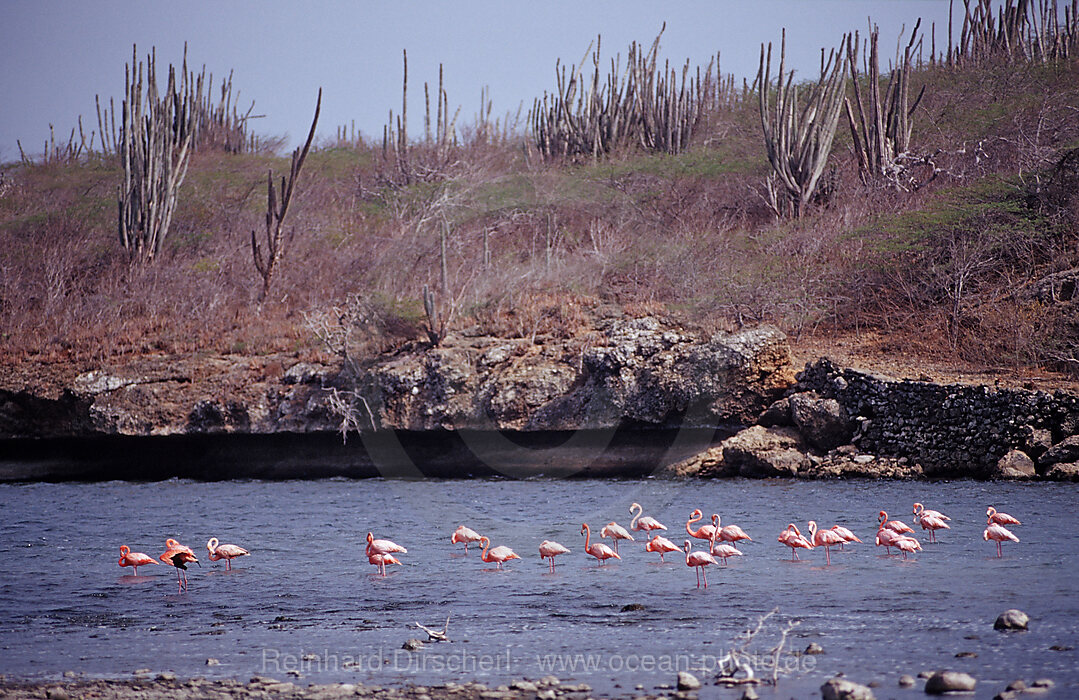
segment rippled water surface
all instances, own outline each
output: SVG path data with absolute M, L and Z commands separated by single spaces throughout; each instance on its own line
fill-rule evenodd
M 782 656 L 779 688 L 760 688 L 762 697 L 807 697 L 839 670 L 859 682 L 879 681 L 878 697 L 924 697 L 921 688 L 897 689 L 897 676 L 941 667 L 967 671 L 979 679 L 977 697 L 990 698 L 1013 679 L 1053 678 L 1060 696 L 1079 696 L 1079 566 L 1075 486 L 1057 484 L 740 481 L 461 481 L 325 480 L 280 482 L 188 482 L 1 485 L 0 494 L 0 673 L 25 678 L 55 677 L 68 669 L 93 676 L 125 677 L 140 667 L 191 676 L 247 678 L 255 674 L 287 678 L 296 669 L 306 682 L 421 683 L 474 680 L 491 684 L 552 673 L 566 682 L 585 682 L 601 693 L 631 693 L 638 684 L 650 692 L 687 667 L 705 680 L 742 631 L 775 607 L 779 609 L 747 648 L 761 665 L 789 621 L 797 621 L 786 648 L 800 651 L 813 641 L 824 647 L 822 656 Z M 696 507 L 742 526 L 756 541 L 742 546 L 745 555 L 709 572 L 710 588 L 697 590 L 694 573 L 675 552 L 665 564 L 633 543 L 621 544 L 622 561 L 602 567 L 583 553 L 582 521 L 597 529 L 612 519 L 628 526 L 633 500 L 669 527 L 669 538 L 682 544 L 686 517 Z M 910 561 L 888 555 L 871 544 L 879 508 L 907 522 L 916 499 L 953 517 L 952 528 Z M 834 554 L 828 567 L 823 551 L 803 552 L 799 563 L 774 539 L 789 521 L 847 525 L 868 542 Z M 188 592 L 179 595 L 171 567 L 144 567 L 137 578 L 116 565 L 121 543 L 157 558 L 171 536 L 199 551 L 203 568 L 191 567 Z M 462 521 L 523 556 L 502 572 L 449 544 L 449 534 Z M 1020 517 L 1019 544 L 1006 544 L 1002 560 L 981 536 L 987 504 Z M 387 578 L 378 577 L 362 553 L 368 530 L 409 548 Z M 252 550 L 230 573 L 205 558 L 205 542 L 212 535 Z M 450 640 L 413 654 L 400 650 L 405 639 L 425 636 L 413 623 L 441 626 L 448 614 Z M 1006 634 L 991 629 L 996 615 L 1013 606 L 1031 614 L 1031 631 Z M 542 539 L 555 539 L 572 549 L 551 575 L 535 549 Z M 704 696 L 737 697 L 741 691 L 706 686 Z M 644 609 L 621 612 L 635 602 Z

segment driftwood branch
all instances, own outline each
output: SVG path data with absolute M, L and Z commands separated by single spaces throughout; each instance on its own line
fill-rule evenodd
M 449 641 L 447 634 L 450 616 L 447 616 L 445 624 L 441 631 L 429 628 L 417 622 L 414 624 L 419 628 L 426 632 L 429 638 L 428 641 Z
M 306 142 L 302 148 L 297 148 L 292 154 L 290 173 L 287 180 L 282 176 L 280 184 L 280 194 L 274 187 L 272 170 L 268 172 L 268 194 L 265 231 L 266 245 L 265 254 L 261 248 L 255 230 L 251 231 L 251 246 L 255 267 L 264 281 L 258 298 L 260 303 L 266 298 L 276 269 L 283 254 L 284 221 L 295 190 L 296 182 L 313 140 L 320 112 L 322 91 L 320 87 L 313 120 Z

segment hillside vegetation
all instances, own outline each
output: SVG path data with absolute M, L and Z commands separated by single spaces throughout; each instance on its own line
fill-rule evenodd
M 148 353 L 325 355 L 313 327 L 352 322 L 367 353 L 439 340 L 424 306 L 424 291 L 445 329 L 531 338 L 574 337 L 610 315 L 660 314 L 684 324 L 723 330 L 760 322 L 778 325 L 799 345 L 826 348 L 839 337 L 871 354 L 994 368 L 1020 374 L 1041 369 L 1079 374 L 1079 65 L 1075 57 L 1041 61 L 999 56 L 953 63 L 937 60 L 917 64 L 910 74 L 911 96 L 926 87 L 912 114 L 906 188 L 860 178 L 846 117 L 842 118 L 813 203 L 800 217 L 776 216 L 764 185 L 771 169 L 764 145 L 756 91 L 714 77 L 690 138 L 673 154 L 623 142 L 600 154 L 543 156 L 526 130 L 491 124 L 486 118 L 394 146 L 351 137 L 316 143 L 304 163 L 285 223 L 284 251 L 265 301 L 252 257 L 251 234 L 266 229 L 266 172 L 288 173 L 288 158 L 265 146 L 233 149 L 201 145 L 193 151 L 164 246 L 152 263 L 136 260 L 119 244 L 116 192 L 124 170 L 116 152 L 52 153 L 3 166 L 0 187 L 0 333 L 4 363 L 62 363 L 79 366 Z

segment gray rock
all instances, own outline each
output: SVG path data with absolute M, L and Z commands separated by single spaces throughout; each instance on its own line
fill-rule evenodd
M 48 700 L 70 700 L 70 696 L 64 688 L 60 687 L 48 688 L 45 693 Z
M 1001 630 L 1024 630 L 1028 628 L 1029 620 L 1029 616 L 1024 612 L 1017 609 L 1009 609 L 1000 614 L 994 623 L 994 629 Z
M 299 362 L 290 367 L 283 375 L 281 381 L 286 384 L 321 384 L 328 370 L 323 366 L 305 362 Z
M 1027 684 L 1022 679 L 1018 679 L 1013 681 L 1006 686 L 1006 690 L 1011 691 L 1022 691 L 1027 688 Z
M 1035 679 L 1030 685 L 1030 688 L 1042 688 L 1047 689 L 1051 688 L 1055 686 L 1055 682 L 1053 680 L 1046 678 Z
M 800 436 L 795 430 L 788 428 L 767 428 L 760 426 L 752 426 L 723 441 L 721 445 L 725 465 L 743 476 L 756 477 L 793 476 L 809 465 Z
M 993 700 L 1015 700 L 1021 696 L 1021 692 L 1015 691 L 1006 690 L 996 694 L 993 698 Z
M 221 662 L 218 659 L 211 657 L 207 658 L 205 662 L 207 666 L 213 666 L 220 665 Z
M 535 692 L 539 689 L 536 683 L 523 679 L 517 680 L 510 683 L 510 688 L 521 691 L 531 692 Z
M 1035 463 L 1026 453 L 1020 450 L 1011 450 L 998 460 L 996 467 L 991 476 L 1003 479 L 1029 479 L 1036 476 Z
M 933 695 L 938 695 L 950 692 L 961 692 L 974 691 L 976 684 L 976 679 L 966 673 L 946 670 L 935 672 L 926 680 L 925 693 Z
M 826 451 L 849 442 L 853 433 L 851 419 L 843 407 L 836 399 L 824 399 L 813 392 L 802 392 L 789 397 L 790 415 L 799 432 L 808 443 L 818 449 Z
M 815 642 L 811 642 L 805 649 L 802 654 L 809 655 L 815 655 L 824 653 L 824 649 L 820 645 Z
M 169 672 L 162 672 L 156 676 L 155 680 L 159 682 L 172 682 L 176 681 L 177 677 L 175 673 Z
M 701 688 L 701 682 L 692 674 L 685 671 L 680 671 L 677 676 L 677 689 L 681 691 L 693 690 L 697 690 Z
M 416 651 L 422 649 L 424 645 L 422 641 L 416 638 L 412 638 L 407 640 L 403 644 L 401 648 L 407 651 Z
M 561 683 L 560 679 L 552 675 L 541 677 L 540 684 L 546 686 L 557 686 Z
M 757 424 L 766 427 L 790 427 L 794 425 L 791 416 L 791 407 L 789 397 L 785 397 L 770 405 L 757 419 Z
M 1045 476 L 1048 480 L 1063 481 L 1079 481 L 1079 461 L 1067 463 L 1058 463 L 1053 465 L 1046 471 Z
M 1079 462 L 1079 435 L 1073 435 L 1066 438 L 1062 441 L 1054 445 L 1039 458 L 1038 464 L 1043 470 L 1047 470 L 1054 465 L 1061 463 L 1072 463 Z
M 554 700 L 557 696 L 557 692 L 553 689 L 548 688 L 538 691 L 535 696 L 537 700 Z
M 846 679 L 837 677 L 829 680 L 822 685 L 820 689 L 824 700 L 876 700 L 872 690 L 868 686 L 862 685 Z
M 759 695 L 752 686 L 747 686 L 740 697 L 740 700 L 759 700 Z
M 899 687 L 905 688 L 910 687 L 914 685 L 916 681 L 914 677 L 909 674 L 904 674 L 899 677 L 898 682 Z

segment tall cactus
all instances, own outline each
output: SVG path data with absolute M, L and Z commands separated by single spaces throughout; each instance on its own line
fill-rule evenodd
M 159 95 L 156 78 L 156 51 L 151 52 L 146 65 L 137 61 L 137 49 L 133 48 L 133 61 L 125 70 L 126 95 L 123 105 L 123 123 L 120 142 L 124 181 L 118 193 L 118 226 L 121 243 L 134 259 L 151 262 L 160 252 L 174 213 L 179 189 L 185 177 L 195 132 L 194 106 L 201 101 L 203 83 L 187 72 L 186 49 L 178 88 L 174 68 L 170 63 L 167 87 L 164 95 Z
M 775 90 L 775 105 L 770 104 L 771 79 L 770 75 L 772 46 L 761 46 L 760 65 L 757 80 L 761 123 L 768 157 L 774 171 L 793 205 L 795 216 L 800 217 L 805 211 L 813 196 L 828 159 L 844 99 L 846 63 L 844 48 L 848 37 L 844 37 L 838 51 L 832 49 L 825 63 L 822 56 L 821 75 L 815 84 L 810 85 L 809 99 L 799 108 L 799 87 L 793 83 L 793 72 L 785 74 L 785 28 L 782 37 L 780 61 Z
M 913 51 L 918 38 L 919 20 L 901 57 L 897 54 L 895 68 L 888 80 L 883 100 L 880 93 L 880 79 L 878 45 L 878 30 L 875 25 L 870 28 L 867 68 L 867 99 L 863 100 L 858 71 L 859 36 L 856 32 L 852 40 L 847 36 L 847 53 L 857 112 L 857 121 L 849 99 L 843 100 L 862 182 L 885 179 L 903 190 L 907 185 L 902 181 L 903 169 L 900 159 L 908 151 L 913 124 L 910 119 L 925 93 L 924 84 L 913 105 L 908 104 Z

